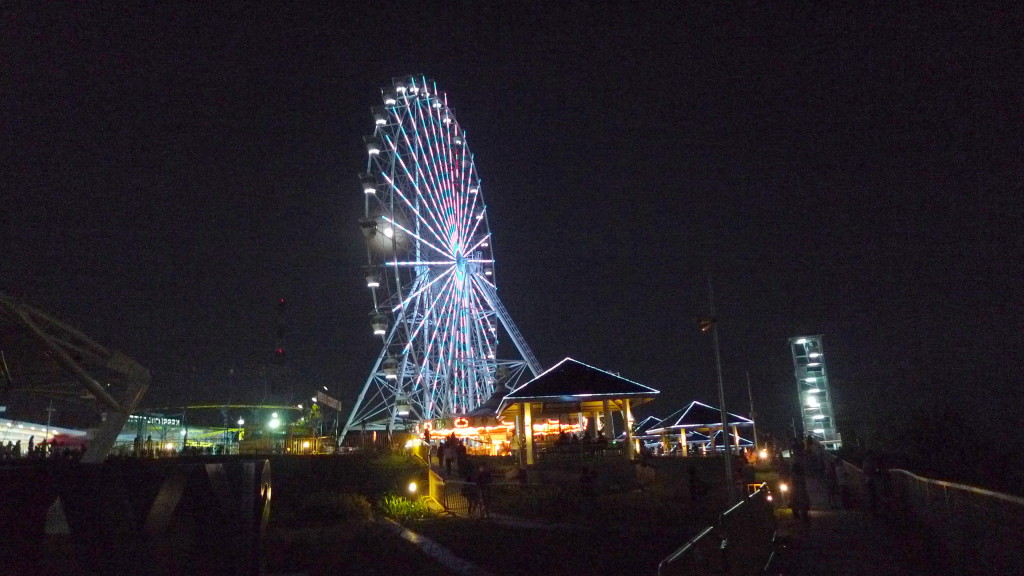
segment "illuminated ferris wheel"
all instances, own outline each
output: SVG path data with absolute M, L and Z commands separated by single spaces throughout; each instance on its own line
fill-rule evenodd
M 372 108 L 375 127 L 373 135 L 364 138 L 368 154 L 366 173 L 359 175 L 366 211 L 360 225 L 367 243 L 366 283 L 372 297 L 371 327 L 383 344 L 342 432 L 342 440 L 351 429 L 388 426 L 394 430 L 397 421 L 423 420 L 470 412 L 489 398 L 499 386 L 513 387 L 527 371 L 535 376 L 542 370 L 497 296 L 492 240 L 481 184 L 465 135 L 448 104 L 447 95 L 431 80 L 418 76 L 396 78 L 392 87 L 382 91 L 382 105 Z M 513 346 L 499 349 L 500 335 L 507 335 Z M 502 358 L 501 351 L 514 352 L 513 358 Z

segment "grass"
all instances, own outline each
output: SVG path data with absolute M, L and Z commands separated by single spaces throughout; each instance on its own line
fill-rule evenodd
M 445 575 L 451 573 L 417 548 L 374 520 L 385 515 L 411 520 L 425 515 L 420 504 L 395 495 L 411 478 L 423 482 L 425 471 L 421 462 L 411 458 L 391 455 L 320 458 L 280 458 L 272 462 L 274 489 L 271 520 L 264 546 L 268 573 L 300 573 L 312 576 L 344 574 L 390 574 Z

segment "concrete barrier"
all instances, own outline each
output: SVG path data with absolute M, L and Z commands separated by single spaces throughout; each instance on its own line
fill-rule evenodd
M 0 510 L 5 519 L 0 537 L 8 554 L 0 555 L 0 574 L 37 574 L 24 569 L 24 560 L 44 562 L 52 567 L 51 573 L 173 576 L 199 574 L 218 574 L 228 576 L 258 576 L 263 573 L 262 543 L 270 513 L 271 491 L 270 461 L 263 460 L 238 460 L 200 463 L 177 459 L 162 461 L 113 461 L 100 464 L 62 463 L 3 469 L 0 475 L 5 491 Z M 43 547 L 47 537 L 63 542 L 56 553 Z M 46 533 L 48 511 L 54 531 Z

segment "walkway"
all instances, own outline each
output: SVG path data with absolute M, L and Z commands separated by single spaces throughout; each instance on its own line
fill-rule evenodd
M 783 553 L 781 564 L 774 573 L 796 576 L 820 576 L 824 575 L 843 576 L 901 576 L 944 573 L 939 559 L 929 552 L 927 543 L 922 541 L 912 532 L 906 531 L 897 521 L 882 514 L 873 514 L 859 510 L 829 510 L 827 504 L 827 494 L 821 480 L 809 477 L 808 484 L 812 507 L 809 521 L 805 523 L 789 517 L 780 523 L 780 533 L 789 537 L 790 545 Z

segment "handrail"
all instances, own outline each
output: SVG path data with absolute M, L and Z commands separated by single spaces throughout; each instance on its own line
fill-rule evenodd
M 878 488 L 887 513 L 893 514 L 907 522 L 918 532 L 929 537 L 947 563 L 950 573 L 985 575 L 1024 574 L 1024 555 L 1020 554 L 1020 543 L 1024 538 L 1024 498 L 957 483 L 921 477 L 905 470 L 889 469 L 881 479 L 882 483 Z
M 696 546 L 698 542 L 714 532 L 715 526 L 708 526 L 667 557 L 660 562 L 658 568 L 658 575 L 661 576 L 664 569 L 683 556 Z
M 918 481 L 938 486 L 957 489 L 983 496 L 999 499 L 1012 504 L 1024 506 L 1024 498 L 958 483 L 928 478 L 917 475 L 909 471 L 901 469 L 888 469 L 888 473 L 895 473 L 908 476 Z
M 774 512 L 770 504 L 768 484 L 761 484 L 760 488 L 752 494 L 721 513 L 714 525 L 708 526 L 659 563 L 658 576 L 667 576 L 674 574 L 706 574 L 709 570 L 730 573 L 743 573 L 759 571 L 771 563 L 775 553 L 776 535 Z M 706 549 L 712 544 L 711 538 L 715 538 L 713 551 Z

